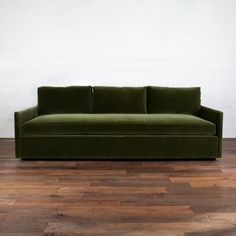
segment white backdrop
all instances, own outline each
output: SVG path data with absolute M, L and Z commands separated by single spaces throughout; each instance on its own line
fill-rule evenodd
M 0 0 L 0 137 L 13 137 L 13 112 L 32 105 L 36 104 L 36 90 L 39 85 L 98 85 L 137 86 L 150 85 L 173 86 L 202 86 L 202 104 L 225 111 L 224 137 L 236 137 L 236 0 L 231 0 Z

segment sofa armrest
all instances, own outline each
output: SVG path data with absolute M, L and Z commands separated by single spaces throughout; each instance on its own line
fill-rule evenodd
M 199 118 L 200 117 L 213 123 L 216 125 L 216 135 L 217 135 L 219 139 L 218 150 L 218 157 L 221 157 L 222 155 L 222 143 L 223 125 L 223 112 L 210 108 L 202 106 L 201 106 L 199 114 Z
M 24 110 L 18 111 L 14 113 L 15 129 L 15 150 L 16 156 L 17 158 L 21 157 L 21 149 L 20 138 L 22 134 L 22 127 L 24 123 L 32 119 L 38 115 L 38 108 L 39 107 L 35 106 Z

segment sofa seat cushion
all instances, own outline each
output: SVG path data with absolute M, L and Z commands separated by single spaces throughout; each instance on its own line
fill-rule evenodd
M 216 131 L 216 126 L 212 123 L 192 115 L 182 114 L 51 114 L 49 115 L 45 115 L 39 116 L 27 122 L 23 126 L 23 136 L 36 135 L 60 135 L 99 134 L 149 134 L 182 135 L 215 135 Z

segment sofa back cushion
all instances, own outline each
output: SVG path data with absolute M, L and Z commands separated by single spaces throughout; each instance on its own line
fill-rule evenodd
M 161 87 L 149 86 L 148 89 L 148 112 L 151 113 L 175 113 L 190 114 L 195 115 L 199 112 L 200 106 L 200 87 L 179 88 L 167 87 Z
M 146 88 L 144 87 L 105 87 L 97 86 L 93 88 L 93 112 L 96 113 L 147 113 L 146 102 Z
M 38 110 L 40 115 L 47 114 L 70 113 L 92 113 L 92 86 L 81 86 L 59 87 L 53 87 L 45 86 L 38 88 Z

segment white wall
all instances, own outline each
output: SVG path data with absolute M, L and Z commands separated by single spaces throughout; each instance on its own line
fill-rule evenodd
M 222 110 L 225 114 L 224 137 L 236 137 L 236 0 L 230 0 L 0 0 L 0 137 L 13 137 L 13 111 L 21 109 L 36 104 L 36 87 L 43 85 L 120 85 L 136 86 L 149 85 L 184 86 L 202 86 L 202 104 Z

